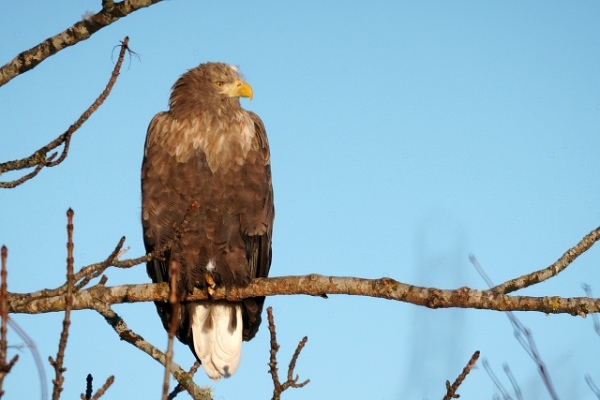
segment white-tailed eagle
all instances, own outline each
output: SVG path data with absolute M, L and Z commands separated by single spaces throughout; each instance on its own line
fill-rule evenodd
M 247 285 L 252 278 L 268 276 L 271 260 L 271 242 L 274 213 L 269 146 L 263 123 L 257 115 L 241 108 L 239 97 L 252 97 L 252 89 L 240 76 L 236 67 L 221 63 L 205 63 L 188 71 L 180 77 L 173 87 L 168 112 L 160 112 L 152 119 L 147 132 L 142 170 L 142 220 L 146 252 L 164 249 L 163 256 L 147 262 L 147 271 L 153 282 L 169 282 L 170 265 L 176 262 L 179 272 L 177 290 L 179 294 L 193 291 L 193 287 L 206 288 L 216 285 Z M 208 376 L 215 380 L 232 375 L 239 366 L 242 340 L 248 341 L 254 337 L 260 325 L 264 296 L 238 302 L 208 301 L 180 303 L 176 337 L 189 347 L 202 364 Z M 166 330 L 172 321 L 173 308 L 167 303 L 157 302 L 156 307 Z

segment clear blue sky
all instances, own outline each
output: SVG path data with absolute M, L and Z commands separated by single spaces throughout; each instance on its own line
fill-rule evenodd
M 75 257 L 77 268 L 104 259 L 124 234 L 131 249 L 126 257 L 142 256 L 139 173 L 146 128 L 153 114 L 166 109 L 170 88 L 180 74 L 206 60 L 237 64 L 256 93 L 253 101 L 242 104 L 261 116 L 269 134 L 277 211 L 272 275 L 320 274 L 377 278 L 385 275 L 407 283 L 448 288 L 485 286 L 467 259 L 473 252 L 496 283 L 547 266 L 600 223 L 600 188 L 597 169 L 600 149 L 600 5 L 596 2 L 483 2 L 479 1 L 433 2 L 253 2 L 172 0 L 138 12 L 66 50 L 0 88 L 0 162 L 26 156 L 67 129 L 105 87 L 118 51 L 112 48 L 127 35 L 140 58 L 127 61 L 110 98 L 75 135 L 68 160 L 21 187 L 0 192 L 0 242 L 9 246 L 9 290 L 23 292 L 58 286 L 64 281 L 67 207 L 75 209 Z M 474 350 L 479 350 L 509 388 L 501 364 L 508 363 L 528 400 L 549 398 L 531 360 L 520 347 L 504 314 L 490 311 L 432 310 L 385 300 L 332 296 L 327 300 L 303 296 L 267 298 L 274 308 L 281 346 L 280 363 L 283 369 L 300 338 L 310 337 L 296 368 L 301 377 L 312 380 L 304 389 L 284 393 L 284 399 L 438 399 L 443 397 L 445 379 L 454 380 Z M 67 368 L 64 398 L 76 398 L 85 390 L 85 376 L 92 372 L 98 385 L 113 373 L 117 379 L 105 398 L 159 398 L 163 367 L 119 339 L 99 315 L 85 310 L 74 314 L 66 361 Z M 518 312 L 518 317 L 531 329 L 561 399 L 594 399 L 583 378 L 589 372 L 599 385 L 600 338 L 594 334 L 591 319 Z M 20 1 L 4 1 L 0 6 L 0 64 L 78 21 L 86 11 L 98 12 L 100 1 Z M 268 373 L 268 332 L 264 325 L 253 342 L 245 343 L 241 367 L 234 378 L 213 384 L 200 372 L 196 381 L 215 387 L 215 399 L 269 399 L 272 385 Z M 593 248 L 560 276 L 522 294 L 581 296 L 584 281 L 600 294 L 600 250 Z M 63 314 L 13 317 L 37 343 L 43 359 L 55 354 Z M 131 328 L 162 349 L 167 339 L 152 304 L 115 306 Z M 29 352 L 11 349 L 21 357 L 5 384 L 8 398 L 39 398 L 39 389 Z M 460 389 L 461 399 L 491 398 L 496 392 L 483 367 L 473 371 Z M 109 270 L 108 285 L 149 282 L 143 265 L 127 271 Z M 192 364 L 192 353 L 178 345 L 175 359 L 185 368 Z M 11 333 L 11 344 L 21 342 Z

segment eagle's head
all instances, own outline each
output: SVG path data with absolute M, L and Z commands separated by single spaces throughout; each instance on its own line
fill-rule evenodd
M 243 80 L 238 71 L 238 67 L 223 63 L 208 62 L 192 69 L 183 74 L 174 85 L 170 101 L 171 111 L 188 111 L 195 114 L 202 109 L 218 107 L 225 105 L 239 107 L 239 97 L 247 97 L 251 99 L 253 94 L 251 86 Z

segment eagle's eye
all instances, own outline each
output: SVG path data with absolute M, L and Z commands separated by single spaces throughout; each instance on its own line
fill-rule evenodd
M 214 83 L 215 85 L 216 86 L 220 88 L 223 87 L 224 83 L 225 82 L 219 81 L 218 81 Z

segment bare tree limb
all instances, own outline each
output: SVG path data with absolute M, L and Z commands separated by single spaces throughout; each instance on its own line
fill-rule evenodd
M 166 358 L 165 354 L 131 330 L 127 326 L 123 319 L 108 306 L 103 306 L 98 303 L 94 309 L 100 313 L 119 336 L 121 340 L 125 341 L 140 349 L 164 366 L 166 363 Z M 184 389 L 187 390 L 191 397 L 196 400 L 212 400 L 211 388 L 201 388 L 193 382 L 193 375 L 184 371 L 177 363 L 171 362 L 171 372 L 173 376 Z
M 0 68 L 0 87 L 7 83 L 15 77 L 32 69 L 49 57 L 64 49 L 88 38 L 97 31 L 130 14 L 142 8 L 148 7 L 161 1 L 162 0 L 126 0 L 116 3 L 109 1 L 102 1 L 103 9 L 99 12 L 76 23 L 62 32 L 46 40 L 32 48 L 21 53 L 12 60 Z
M 239 301 L 248 297 L 303 294 L 313 296 L 320 296 L 324 294 L 340 294 L 366 296 L 401 301 L 431 308 L 462 308 L 485 309 L 500 311 L 535 311 L 550 314 L 567 314 L 585 316 L 590 313 L 600 312 L 600 299 L 592 299 L 585 297 L 562 298 L 558 297 L 538 297 L 502 295 L 486 290 L 476 290 L 465 287 L 454 290 L 446 290 L 415 286 L 399 282 L 389 278 L 369 279 L 350 277 L 333 277 L 312 274 L 314 275 L 254 279 L 247 287 L 217 287 L 210 299 L 217 300 Z M 153 301 L 168 302 L 169 290 L 168 283 L 126 285 L 111 287 L 99 285 L 80 291 L 74 295 L 73 309 L 96 309 L 98 302 L 113 304 Z M 65 309 L 64 297 L 54 296 L 26 301 L 26 294 L 9 294 L 9 312 L 33 314 L 62 311 Z M 205 290 L 195 289 L 192 294 L 186 296 L 182 301 L 207 300 L 208 296 Z
M 300 294 L 319 296 L 330 294 L 360 295 L 406 302 L 430 308 L 448 308 L 452 307 L 496 310 L 501 311 L 535 311 L 551 314 L 564 313 L 583 316 L 600 311 L 600 299 L 585 297 L 562 298 L 555 296 L 538 297 L 520 296 L 511 296 L 498 293 L 497 289 L 479 290 L 464 287 L 454 290 L 445 290 L 409 285 L 389 278 L 367 279 L 348 277 L 332 277 L 313 274 L 314 275 L 255 279 L 246 287 L 218 287 L 210 297 L 215 300 L 238 301 L 249 297 Z M 115 287 L 106 287 L 102 284 L 77 292 L 73 299 L 73 309 L 96 309 L 99 300 L 106 304 L 127 303 L 147 301 L 168 301 L 168 283 L 155 284 L 127 285 Z M 55 293 L 62 292 L 60 288 L 55 291 L 41 291 L 29 294 L 8 293 L 9 312 L 30 314 L 61 311 L 65 309 L 64 298 Z M 159 255 L 163 250 L 134 259 L 122 261 L 115 260 L 125 239 L 122 239 L 109 258 L 103 262 L 84 268 L 75 275 L 76 279 L 87 274 L 92 274 L 95 268 L 101 269 L 113 265 L 119 267 L 129 267 L 149 260 Z M 577 245 L 568 251 L 570 263 L 600 238 L 600 228 L 596 228 Z M 195 289 L 193 293 L 184 297 L 181 301 L 207 300 L 206 290 Z M 187 216 L 180 225 L 184 227 L 187 221 Z M 195 207 L 191 204 L 190 211 Z
M 44 167 L 53 167 L 60 164 L 66 157 L 68 153 L 72 136 L 103 103 L 110 93 L 118 77 L 120 69 L 122 65 L 125 53 L 128 49 L 128 36 L 122 42 L 119 57 L 108 82 L 104 90 L 86 111 L 65 132 L 48 144 L 39 149 L 32 155 L 23 159 L 10 161 L 4 163 L 0 163 L 0 175 L 5 172 L 10 171 L 15 171 L 35 167 L 33 171 L 16 180 L 5 182 L 0 182 L 0 188 L 13 188 L 36 176 Z M 48 153 L 61 145 L 64 145 L 61 155 L 56 159 L 57 152 L 48 155 Z

